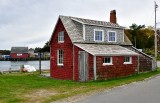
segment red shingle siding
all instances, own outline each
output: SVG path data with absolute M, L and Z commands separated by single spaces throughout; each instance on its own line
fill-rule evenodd
M 138 67 L 138 60 L 137 56 L 132 56 L 132 64 L 123 64 L 124 62 L 124 56 L 114 56 L 112 57 L 113 63 L 113 65 L 109 65 L 103 66 L 102 63 L 103 65 L 103 61 L 104 57 L 98 57 L 96 58 L 97 64 L 96 62 L 97 72 L 97 79 L 108 79 L 113 78 L 126 76 L 134 74 Z
M 51 63 L 50 65 L 51 67 L 50 71 L 51 77 L 60 79 L 71 80 L 73 79 L 73 70 L 72 49 L 73 46 L 71 41 L 61 21 L 59 19 L 57 26 L 55 30 L 50 44 L 51 48 L 51 58 L 50 63 Z M 63 58 L 64 56 L 63 61 L 63 66 L 58 66 L 57 63 L 57 50 L 59 50 L 59 49 L 63 50 Z M 60 31 L 64 31 L 64 43 L 58 43 L 58 32 L 62 32 Z
M 88 60 L 89 65 L 88 63 L 89 75 L 89 80 L 93 80 L 94 78 L 94 76 L 93 71 L 94 73 L 93 64 L 93 55 L 89 54 L 88 58 L 89 62 Z
M 146 56 L 139 53 L 140 54 L 139 59 L 139 68 L 140 72 L 149 71 L 152 69 L 152 59 L 146 57 Z

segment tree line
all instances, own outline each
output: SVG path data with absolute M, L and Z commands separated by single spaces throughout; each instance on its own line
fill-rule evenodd
M 132 43 L 133 45 L 134 46 L 139 49 L 150 49 L 154 47 L 154 28 L 150 26 L 146 27 L 147 26 L 143 25 L 131 24 L 133 25 L 129 26 L 129 28 L 125 29 L 125 33 L 128 37 Z

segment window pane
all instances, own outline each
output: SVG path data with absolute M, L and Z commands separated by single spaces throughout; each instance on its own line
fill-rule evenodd
M 64 40 L 64 31 L 60 32 L 58 34 L 58 42 L 63 42 Z
M 63 64 L 63 51 L 62 50 L 58 50 L 58 64 Z
M 130 62 L 130 57 L 124 57 L 124 62 Z
M 99 31 L 99 40 L 102 40 L 102 31 Z
M 102 41 L 102 31 L 95 31 L 95 40 L 100 41 Z
M 104 59 L 104 63 L 111 63 L 111 57 L 105 57 Z
M 116 41 L 115 38 L 115 32 L 109 32 L 109 41 Z

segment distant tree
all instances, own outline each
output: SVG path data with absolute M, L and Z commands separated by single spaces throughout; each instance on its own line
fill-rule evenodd
M 41 50 L 43 52 L 50 52 L 50 50 L 49 41 L 47 41 Z
M 154 46 L 154 31 L 153 27 L 149 26 L 150 27 L 146 27 L 143 25 L 139 25 L 139 26 L 135 24 L 131 24 L 133 25 L 129 27 L 131 28 L 125 30 L 125 33 L 128 37 L 132 43 L 134 46 L 135 44 L 135 47 L 140 49 L 151 48 Z
M 137 44 L 137 42 L 136 44 L 137 40 L 137 36 L 139 32 L 139 30 L 143 29 L 144 27 L 145 29 L 145 25 L 138 25 L 134 23 L 130 26 L 130 31 L 131 29 L 130 33 L 132 34 L 132 38 L 133 42 L 132 42 L 136 48 Z
M 42 49 L 40 47 L 36 47 L 34 52 L 37 53 Z
M 3 55 L 10 55 L 10 52 L 12 51 L 8 50 L 0 50 L 0 53 Z
M 48 47 L 49 47 L 49 41 L 47 41 L 44 46 L 43 48 Z
M 144 34 L 145 35 L 148 37 L 143 41 L 147 41 L 145 43 L 145 48 L 152 48 L 154 45 L 154 28 L 152 27 L 148 27 L 146 28 L 142 31 Z

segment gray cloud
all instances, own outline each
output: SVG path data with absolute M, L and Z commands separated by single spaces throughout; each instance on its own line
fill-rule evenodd
M 117 10 L 117 15 L 118 23 L 123 26 L 128 26 L 132 24 L 132 23 L 136 23 L 140 25 L 144 24 L 147 25 L 153 25 L 154 23 L 154 0 L 128 0 L 121 2 L 123 1 L 115 0 L 0 0 L 0 49 L 10 49 L 12 45 L 13 46 L 26 46 L 33 47 L 40 46 L 42 47 L 46 41 L 48 41 L 50 37 L 58 17 L 60 15 L 72 16 L 98 20 L 109 21 L 109 16 L 110 10 L 115 9 Z M 157 16 L 159 23 L 160 21 L 160 9 L 157 12 Z M 157 0 L 157 4 L 160 6 L 160 1 Z

